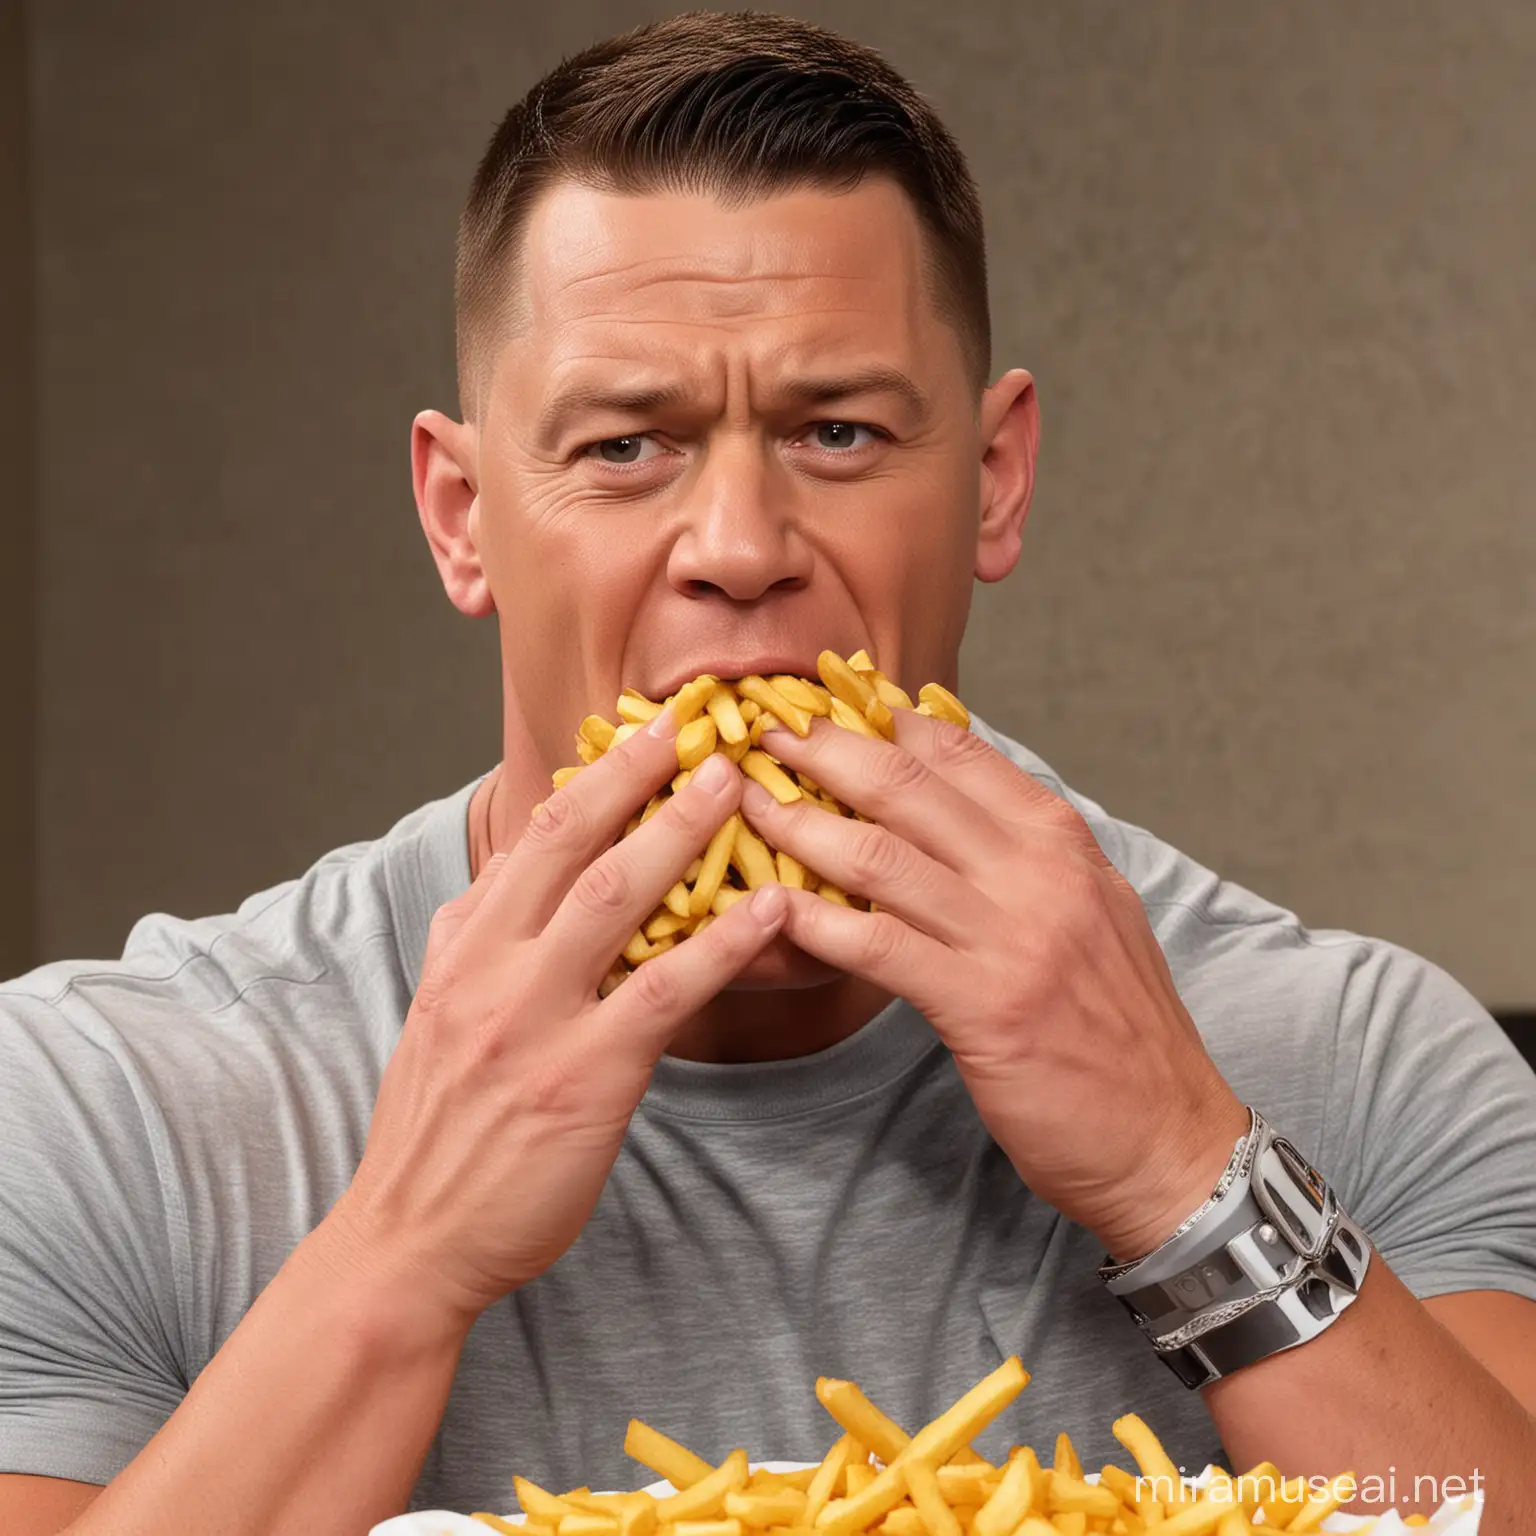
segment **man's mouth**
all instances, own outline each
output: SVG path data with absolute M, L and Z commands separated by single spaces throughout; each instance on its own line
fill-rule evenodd
M 816 664 L 818 652 L 779 652 L 751 654 L 739 657 L 705 659 L 676 671 L 650 688 L 636 686 L 648 697 L 658 702 L 676 693 L 682 686 L 703 674 L 710 674 L 722 679 L 734 679 L 751 675 L 789 674 L 815 681 L 818 677 Z

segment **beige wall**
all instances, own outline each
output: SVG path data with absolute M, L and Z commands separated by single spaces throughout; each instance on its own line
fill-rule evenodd
M 1533 269 L 1536 11 L 1522 0 L 1267 5 L 892 1 L 802 8 L 879 46 L 935 98 L 972 156 L 989 208 L 998 360 L 1036 371 L 1046 420 L 1040 487 L 1019 573 L 979 595 L 963 660 L 967 698 L 1107 806 L 1322 925 L 1378 932 L 1442 961 L 1492 1005 L 1536 1004 L 1536 564 Z M 139 911 L 220 909 L 489 765 L 497 744 L 493 636 L 447 607 L 413 522 L 405 434 L 414 407 L 451 404 L 450 274 L 453 222 L 474 159 L 502 109 L 565 51 L 662 8 L 613 3 L 409 5 L 77 3 L 34 6 L 41 391 L 41 922 L 45 953 L 114 952 Z
M 27 80 L 22 0 L 0 0 L 0 977 L 28 966 L 36 949 L 34 831 L 35 687 L 35 623 L 34 501 L 32 483 L 31 228 L 27 170 Z

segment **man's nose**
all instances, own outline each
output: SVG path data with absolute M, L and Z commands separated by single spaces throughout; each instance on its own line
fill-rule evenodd
M 777 460 L 776 451 L 753 432 L 730 433 L 711 442 L 703 463 L 688 492 L 682 529 L 673 545 L 668 562 L 669 580 L 684 595 L 701 596 L 717 592 L 739 602 L 751 602 L 773 589 L 795 590 L 809 583 L 813 554 L 797 522 L 795 488 L 790 470 Z

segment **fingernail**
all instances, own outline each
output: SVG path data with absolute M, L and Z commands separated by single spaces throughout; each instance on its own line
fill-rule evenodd
M 725 758 L 716 753 L 709 756 L 694 773 L 690 782 L 699 784 L 708 792 L 715 793 L 725 787 L 729 780 L 730 768 Z
M 753 916 L 764 925 L 775 925 L 787 915 L 787 899 L 782 886 L 778 884 L 768 884 L 759 888 L 751 898 L 750 905 Z
M 660 738 L 675 737 L 678 731 L 674 710 L 668 706 L 653 720 L 647 729 L 650 735 Z

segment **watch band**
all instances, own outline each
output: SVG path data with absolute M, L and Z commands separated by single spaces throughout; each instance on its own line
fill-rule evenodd
M 1364 1233 L 1345 1215 L 1327 1184 L 1290 1142 L 1277 1135 L 1251 1106 L 1249 1126 L 1210 1198 L 1165 1242 L 1143 1258 L 1119 1265 L 1107 1259 L 1098 1272 L 1179 1379 L 1192 1389 L 1317 1336 L 1355 1300 L 1369 1262 L 1370 1248 Z

